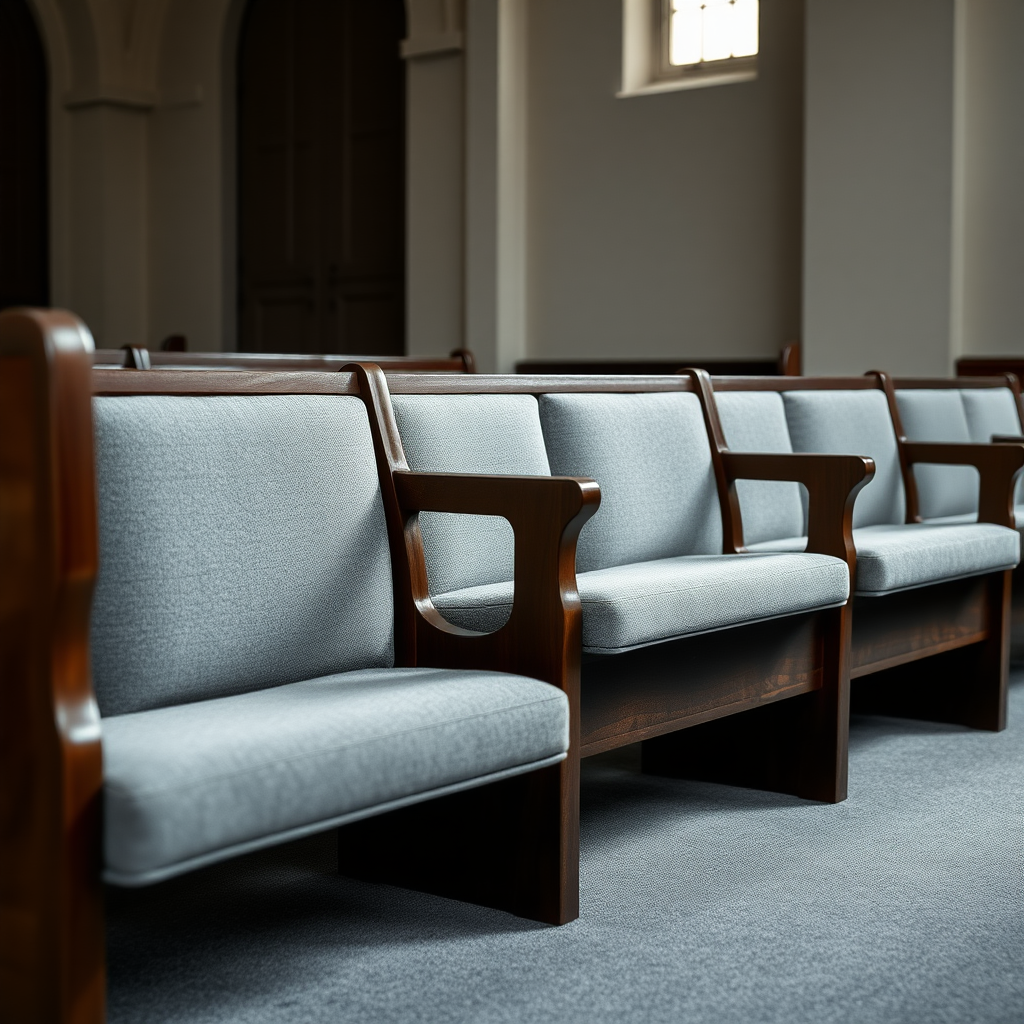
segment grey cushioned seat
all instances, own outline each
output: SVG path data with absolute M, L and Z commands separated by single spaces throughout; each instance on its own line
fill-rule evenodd
M 563 692 L 545 682 L 504 673 L 408 668 L 349 672 L 229 697 L 103 719 L 107 877 L 124 884 L 149 882 L 249 849 L 317 830 L 410 797 L 423 797 L 443 788 L 487 781 L 498 773 L 511 774 L 561 759 L 568 748 L 568 702 Z
M 898 526 L 872 526 L 853 531 L 857 553 L 857 571 L 856 590 L 858 594 L 884 593 L 948 579 L 1015 567 L 1020 558 L 1020 536 L 1017 531 L 991 524 L 955 525 L 906 524 Z
M 856 593 L 862 595 L 879 595 L 941 581 L 1014 567 L 1020 558 L 1020 535 L 1017 531 L 991 524 L 969 523 L 965 525 L 928 523 L 921 524 L 879 525 L 854 529 L 853 536 L 857 557 Z M 787 538 L 756 545 L 758 551 L 783 551 L 804 550 L 807 538 Z
M 824 555 L 756 554 L 687 556 L 615 566 L 576 575 L 582 606 L 583 649 L 591 653 L 611 653 L 733 625 L 843 604 L 849 596 L 849 575 L 844 561 Z M 512 599 L 511 583 L 468 588 L 434 597 L 435 604 L 453 624 L 486 632 L 497 628 L 507 619 Z

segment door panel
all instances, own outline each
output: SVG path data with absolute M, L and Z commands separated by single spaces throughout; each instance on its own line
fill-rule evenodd
M 405 234 L 404 67 L 398 52 L 404 32 L 403 0 L 250 0 L 239 51 L 239 349 L 252 351 L 399 354 L 404 351 Z

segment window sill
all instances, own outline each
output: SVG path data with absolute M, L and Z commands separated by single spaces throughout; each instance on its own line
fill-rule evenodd
M 749 68 L 735 71 L 657 80 L 641 85 L 622 89 L 616 93 L 616 98 L 627 98 L 744 82 L 756 80 L 757 76 L 756 69 Z

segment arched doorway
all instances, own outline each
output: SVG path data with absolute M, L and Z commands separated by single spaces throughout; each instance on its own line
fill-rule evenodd
M 14 305 L 45 305 L 49 302 L 48 245 L 47 77 L 45 56 L 40 35 L 25 0 L 0 0 L 0 309 Z
M 405 238 L 405 80 L 399 45 L 404 35 L 404 0 L 250 0 L 242 27 L 238 61 L 238 212 L 239 350 L 269 352 L 347 352 L 400 355 L 404 350 Z

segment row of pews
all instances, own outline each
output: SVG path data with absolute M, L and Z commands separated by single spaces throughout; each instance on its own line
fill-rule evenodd
M 19 1022 L 104 1020 L 103 885 L 146 886 L 258 848 L 328 829 L 337 830 L 340 872 L 492 906 L 554 925 L 579 916 L 579 761 L 626 744 L 641 743 L 643 771 L 769 789 L 827 803 L 847 797 L 849 707 L 1002 730 L 1020 548 L 1018 479 L 1024 464 L 1021 394 L 1015 376 L 949 380 L 713 375 L 704 370 L 642 375 L 478 374 L 351 359 L 314 368 L 231 367 L 100 365 L 86 326 L 64 311 L 14 310 L 0 314 L 0 502 L 5 570 L 0 585 L 0 779 L 0 1001 Z

